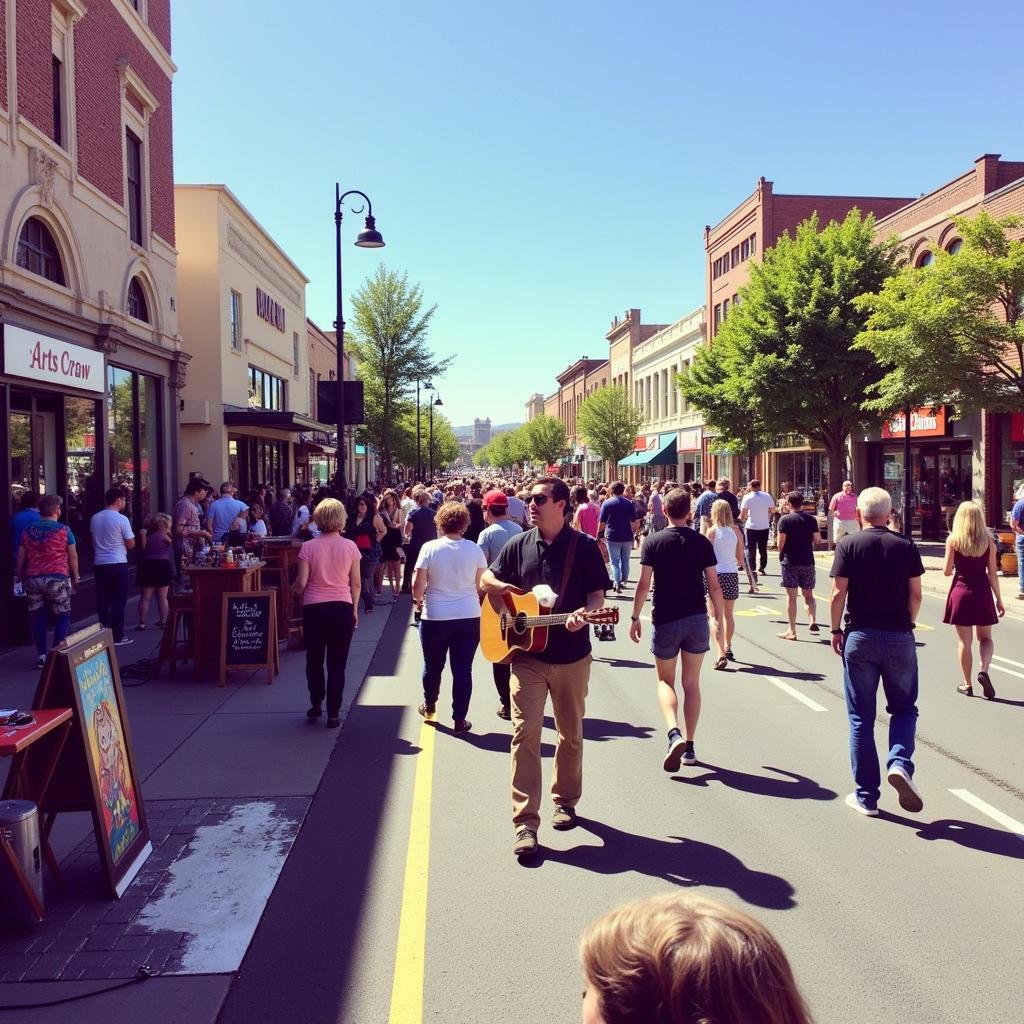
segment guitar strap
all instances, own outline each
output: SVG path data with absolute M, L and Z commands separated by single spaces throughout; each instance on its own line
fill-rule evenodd
M 563 569 L 560 587 L 553 611 L 557 609 L 561 610 L 564 595 L 568 582 L 573 564 L 576 547 L 580 535 L 578 531 L 573 530 L 572 535 L 568 543 L 568 548 Z

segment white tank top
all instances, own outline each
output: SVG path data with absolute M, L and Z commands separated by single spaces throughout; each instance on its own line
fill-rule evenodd
M 717 572 L 722 573 L 738 573 L 738 563 L 736 555 L 737 535 L 734 528 L 715 527 L 712 542 L 717 561 Z

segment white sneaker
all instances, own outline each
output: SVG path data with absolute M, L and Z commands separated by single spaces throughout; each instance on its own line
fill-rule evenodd
M 862 803 L 855 791 L 847 795 L 845 799 L 846 805 L 864 815 L 870 817 L 878 817 L 878 812 L 877 808 L 871 808 Z
M 897 792 L 900 806 L 905 810 L 914 813 L 920 812 L 923 808 L 923 799 L 909 774 L 902 766 L 895 764 L 888 769 L 887 778 L 889 782 Z
M 124 636 L 121 640 L 115 641 L 114 646 L 121 647 L 131 645 L 134 641 L 130 637 Z

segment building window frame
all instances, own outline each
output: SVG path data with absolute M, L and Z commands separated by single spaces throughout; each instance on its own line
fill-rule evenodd
M 132 277 L 128 287 L 126 309 L 128 315 L 147 324 L 151 324 L 151 319 L 146 291 L 140 277 L 137 275 Z
M 241 353 L 243 346 L 243 335 L 242 330 L 243 326 L 242 295 L 234 289 L 229 289 L 229 335 L 231 352 Z
M 19 233 L 16 251 L 16 265 L 37 276 L 62 287 L 68 287 L 64 258 L 57 240 L 49 226 L 42 218 L 33 215 L 26 218 Z
M 292 367 L 293 376 L 297 379 L 300 375 L 300 340 L 298 332 L 293 332 L 293 352 Z
M 121 57 L 117 63 L 120 86 L 122 131 L 121 135 L 122 153 L 124 208 L 126 219 L 126 232 L 130 245 L 141 253 L 148 252 L 151 243 L 152 223 L 150 126 L 152 115 L 159 106 L 159 102 L 126 57 Z M 138 142 L 138 168 L 131 168 L 130 137 Z M 132 207 L 133 170 L 137 177 L 137 210 Z
M 287 411 L 287 381 L 261 368 L 250 364 L 248 368 L 249 396 L 248 407 L 268 411 Z
M 129 240 L 144 248 L 145 234 L 143 168 L 146 161 L 143 142 L 130 127 L 125 127 L 125 175 L 126 187 L 125 198 L 128 217 L 128 232 Z

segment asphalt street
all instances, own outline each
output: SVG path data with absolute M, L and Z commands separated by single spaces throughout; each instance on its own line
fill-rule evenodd
M 543 824 L 541 856 L 519 864 L 512 855 L 509 797 L 509 724 L 498 719 L 490 666 L 478 658 L 469 735 L 454 737 L 446 714 L 432 727 L 416 715 L 422 659 L 410 615 L 396 609 L 220 1020 L 471 1024 L 520 1019 L 543 1024 L 578 1021 L 581 988 L 575 945 L 586 924 L 621 902 L 678 887 L 695 888 L 755 913 L 779 936 L 819 1022 L 1018 1022 L 1024 1000 L 1018 953 L 1024 946 L 1024 729 L 1024 622 L 1006 620 L 996 628 L 996 702 L 959 695 L 954 632 L 941 624 L 942 600 L 926 593 L 918 631 L 921 688 L 916 777 L 926 804 L 918 816 L 901 812 L 893 791 L 883 792 L 880 818 L 867 820 L 844 805 L 851 788 L 841 664 L 828 645 L 828 606 L 819 600 L 820 638 L 808 633 L 801 606 L 797 642 L 779 640 L 785 602 L 773 553 L 763 591 L 738 602 L 736 665 L 717 673 L 709 656 L 702 676 L 703 710 L 695 745 L 699 764 L 669 776 L 661 769 L 664 739 L 647 636 L 636 646 L 620 624 L 617 641 L 595 645 L 586 728 L 584 792 L 577 829 L 560 833 Z M 827 573 L 819 568 L 817 594 L 828 595 Z M 633 587 L 619 601 L 627 623 Z M 554 732 L 549 718 L 544 751 L 553 750 Z M 885 728 L 875 729 L 884 756 Z

